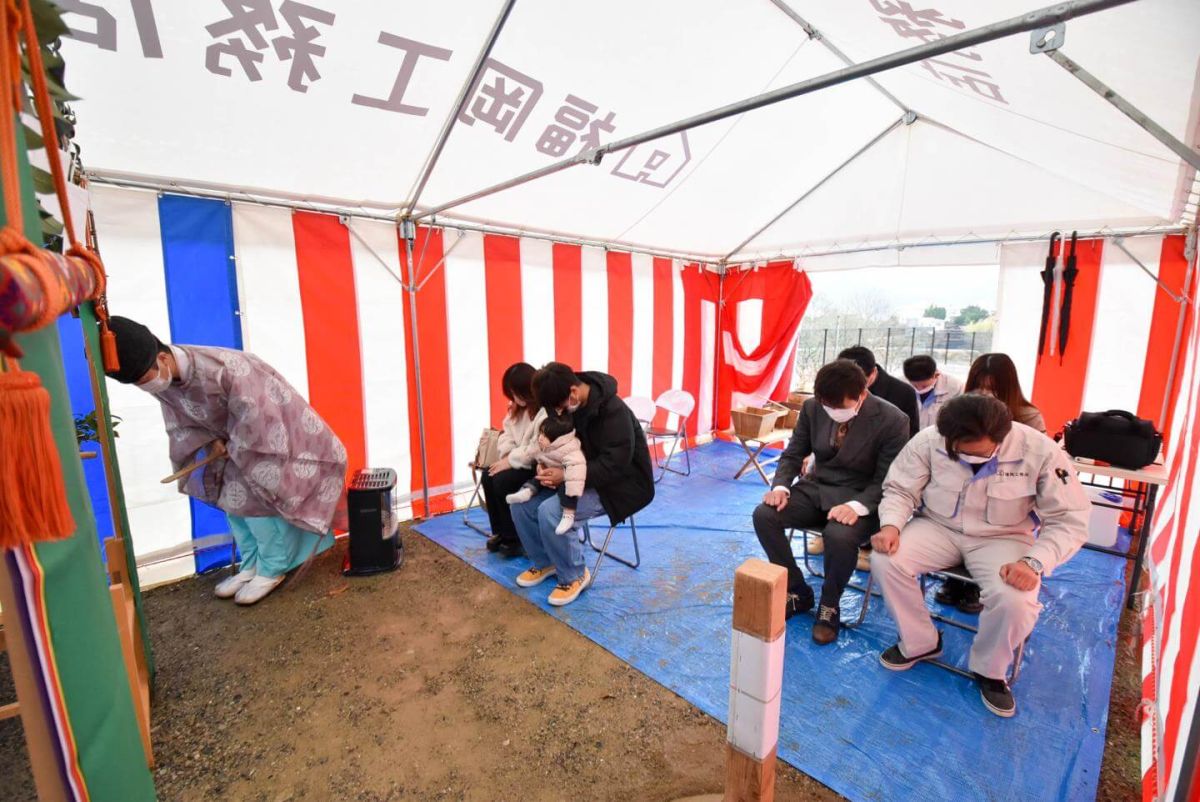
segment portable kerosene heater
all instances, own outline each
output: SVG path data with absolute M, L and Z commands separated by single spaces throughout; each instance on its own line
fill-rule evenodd
M 403 547 L 398 531 L 398 521 L 392 507 L 393 494 L 397 480 L 397 473 L 391 468 L 358 470 L 348 486 L 347 505 L 349 524 L 349 545 L 343 565 L 343 574 L 349 576 L 365 576 L 394 570 L 402 565 Z

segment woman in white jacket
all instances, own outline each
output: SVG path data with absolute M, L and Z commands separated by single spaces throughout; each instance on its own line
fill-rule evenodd
M 500 458 L 485 471 L 482 485 L 492 533 L 487 542 L 487 549 L 510 557 L 519 556 L 523 553 L 505 496 L 514 492 L 533 477 L 536 467 L 532 454 L 541 422 L 545 417 L 545 412 L 536 403 L 532 390 L 533 366 L 523 362 L 511 365 L 502 376 L 502 391 L 510 403 L 508 413 L 503 422 L 498 451 Z

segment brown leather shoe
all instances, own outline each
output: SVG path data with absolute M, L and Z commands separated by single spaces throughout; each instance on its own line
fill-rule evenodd
M 821 604 L 817 614 L 817 619 L 814 623 L 812 631 L 813 641 L 820 645 L 827 645 L 837 640 L 840 626 L 840 613 L 838 608 Z

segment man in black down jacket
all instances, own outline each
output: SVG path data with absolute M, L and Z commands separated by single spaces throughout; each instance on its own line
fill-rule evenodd
M 837 358 L 853 360 L 866 374 L 871 394 L 890 403 L 906 414 L 910 420 L 910 438 L 916 435 L 921 429 L 918 399 L 916 392 L 908 382 L 893 377 L 877 364 L 873 352 L 864 346 L 854 346 L 840 352 Z
M 566 364 L 551 362 L 534 374 L 533 390 L 538 401 L 551 415 L 570 413 L 588 465 L 585 489 L 577 504 L 576 522 L 606 514 L 612 523 L 620 523 L 649 504 L 654 496 L 654 484 L 649 452 L 643 430 L 626 404 L 617 395 L 617 381 L 610 375 L 598 372 L 576 373 Z M 561 468 L 539 466 L 536 477 L 543 489 L 528 502 L 511 506 L 514 523 L 531 567 L 517 578 L 518 586 L 533 587 L 551 576 L 557 576 L 557 586 L 548 599 L 551 605 L 562 606 L 575 600 L 590 581 L 578 535 L 574 527 L 562 536 L 554 533 L 563 513 L 556 488 L 564 482 Z

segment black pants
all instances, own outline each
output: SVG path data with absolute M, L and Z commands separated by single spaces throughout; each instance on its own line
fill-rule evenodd
M 858 551 L 879 530 L 878 515 L 861 516 L 852 527 L 828 519 L 828 509 L 821 508 L 815 486 L 808 491 L 799 485 L 792 488 L 788 504 L 781 512 L 762 503 L 754 510 L 753 521 L 757 536 L 770 561 L 788 569 L 788 592 L 804 595 L 808 592 L 803 573 L 797 564 L 787 534 L 787 529 L 798 528 L 823 530 L 825 578 L 820 599 L 820 604 L 837 607 L 843 591 L 856 567 Z
M 515 492 L 535 475 L 533 470 L 512 468 L 492 476 L 485 470 L 483 474 L 482 485 L 485 503 L 489 517 L 492 534 L 507 542 L 518 542 L 518 536 L 511 516 L 511 512 L 505 498 L 508 494 Z

